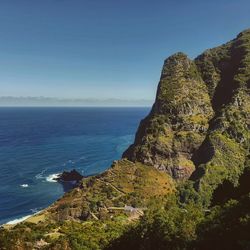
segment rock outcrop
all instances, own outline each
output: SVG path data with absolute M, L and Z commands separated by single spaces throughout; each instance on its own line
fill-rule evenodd
M 200 192 L 210 200 L 213 192 L 216 187 L 225 180 L 227 180 L 236 185 L 246 165 L 246 162 L 249 156 L 250 140 L 250 76 L 250 29 L 238 34 L 237 38 L 219 47 L 205 51 L 201 56 L 197 57 L 195 61 L 208 88 L 215 115 L 211 121 L 206 137 L 200 148 L 194 154 L 193 160 L 197 168 L 190 178 L 196 182 L 196 186 Z
M 79 183 L 83 178 L 83 176 L 78 172 L 74 169 L 70 171 L 69 172 L 65 171 L 61 174 L 57 176 L 59 177 L 53 178 L 59 182 L 71 182 L 75 184 Z
M 210 199 L 213 191 L 223 180 L 227 179 L 236 185 L 245 165 L 246 158 L 249 153 L 250 103 L 250 30 L 246 30 L 238 35 L 235 39 L 221 46 L 206 51 L 194 60 L 190 60 L 182 53 L 178 53 L 168 58 L 164 64 L 158 88 L 155 102 L 150 113 L 140 124 L 134 143 L 124 152 L 123 157 L 135 162 L 138 161 L 169 173 L 175 179 L 186 179 L 190 177 L 195 183 L 196 189 L 202 192 Z
M 88 243 L 90 239 L 94 239 L 93 244 L 85 249 L 99 249 L 100 242 L 107 242 L 107 238 L 118 239 L 117 243 L 123 243 L 116 230 L 119 225 L 123 228 L 134 220 L 136 210 L 136 221 L 142 215 L 144 210 L 148 212 L 142 220 L 148 220 L 139 230 L 139 237 L 134 239 L 135 230 L 124 231 L 125 239 L 132 235 L 133 243 L 149 238 L 143 246 L 147 246 L 151 235 L 153 248 L 162 249 L 169 246 L 175 249 L 204 249 L 199 244 L 204 240 L 205 249 L 215 248 L 221 250 L 221 239 L 226 243 L 231 236 L 233 240 L 222 249 L 249 248 L 249 221 L 250 131 L 250 30 L 246 30 L 238 35 L 235 39 L 221 46 L 206 51 L 194 60 L 189 59 L 184 53 L 177 53 L 165 60 L 158 88 L 155 102 L 149 114 L 140 124 L 134 142 L 123 154 L 123 159 L 114 162 L 111 167 L 102 174 L 84 178 L 77 172 L 63 173 L 59 178 L 61 182 L 76 180 L 79 184 L 46 209 L 30 218 L 32 222 L 40 221 L 37 225 L 30 223 L 24 223 L 8 231 L 4 229 L 0 232 L 0 236 L 4 245 L 11 246 L 11 249 L 30 249 L 44 247 L 51 249 L 69 249 L 72 244 L 76 248 L 83 248 L 78 242 Z M 154 242 L 164 240 L 163 248 L 157 248 Z M 222 207 L 212 207 L 231 200 Z M 208 234 L 201 228 L 208 225 Z M 173 239 L 169 241 L 171 237 L 168 231 L 173 232 Z M 101 235 L 103 231 L 108 232 L 105 237 Z M 59 237 L 52 246 L 55 237 Z M 128 244 L 124 244 L 124 248 L 128 249 Z M 188 245 L 182 245 L 186 240 Z M 208 223 L 212 218 L 213 224 Z M 176 246 L 177 240 L 181 245 Z M 194 247 L 195 240 L 198 245 Z M 33 238 L 29 235 L 33 232 Z M 238 237 L 242 234 L 243 238 Z
M 168 172 L 174 179 L 188 179 L 195 168 L 192 158 L 194 153 L 200 146 L 204 140 L 209 126 L 208 122 L 213 117 L 213 111 L 206 85 L 201 76 L 195 63 L 182 53 L 177 53 L 165 60 L 158 88 L 155 102 L 150 113 L 141 123 L 136 136 L 135 141 L 122 156 L 130 160 L 143 162 L 144 164 L 151 165 L 160 170 Z

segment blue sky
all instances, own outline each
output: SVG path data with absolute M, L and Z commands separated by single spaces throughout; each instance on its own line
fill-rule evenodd
M 250 0 L 212 0 L 208 1 L 196 0 L 149 0 L 57 0 L 0 0 L 0 96 L 40 96 L 64 98 L 93 98 L 154 99 L 162 65 L 165 58 L 178 51 L 183 51 L 191 57 L 195 57 L 205 49 L 221 44 L 233 38 L 241 31 L 250 27 Z

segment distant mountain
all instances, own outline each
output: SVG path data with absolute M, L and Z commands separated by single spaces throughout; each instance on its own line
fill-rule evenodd
M 0 96 L 0 107 L 3 106 L 42 106 L 46 107 L 53 106 L 68 106 L 72 107 L 77 106 L 75 107 L 82 106 L 151 106 L 153 101 L 152 100 L 140 99 L 120 99 L 110 98 L 106 99 L 84 98 L 79 98 L 75 99 L 65 98 L 42 97 L 18 97 L 4 96 Z

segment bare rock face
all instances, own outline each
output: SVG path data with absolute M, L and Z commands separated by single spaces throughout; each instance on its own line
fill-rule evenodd
M 199 148 L 205 137 L 208 126 L 208 122 L 211 118 L 213 114 L 212 106 L 210 100 L 208 90 L 198 71 L 197 67 L 194 62 L 182 53 L 177 53 L 165 60 L 158 88 L 155 102 L 150 113 L 141 123 L 138 130 L 134 144 L 130 146 L 122 156 L 132 161 L 138 161 L 148 165 L 151 165 L 160 170 L 168 172 L 174 179 L 187 179 L 195 169 L 192 159 L 193 153 Z
M 236 186 L 247 164 L 246 163 L 249 158 L 250 140 L 250 29 L 242 32 L 233 40 L 221 46 L 206 51 L 200 56 L 194 59 L 208 88 L 213 107 L 215 114 L 211 122 L 205 139 L 201 146 L 194 155 L 193 160 L 196 166 L 196 170 L 191 177 L 195 182 L 197 188 L 209 202 L 217 186 L 226 180 Z
M 74 169 L 70 171 L 69 172 L 65 171 L 57 177 L 53 179 L 60 182 L 71 182 L 76 183 L 80 182 L 83 178 L 83 176 Z
M 195 188 L 201 192 L 205 198 L 204 204 L 209 202 L 216 187 L 226 180 L 236 186 L 239 178 L 243 172 L 250 154 L 250 32 L 250 28 L 240 33 L 234 40 L 215 48 L 207 50 L 195 59 L 191 61 L 184 53 L 177 53 L 167 59 L 164 63 L 155 102 L 149 115 L 141 122 L 136 135 L 135 142 L 124 152 L 123 156 L 134 162 L 138 161 L 153 166 L 161 171 L 166 171 L 176 180 L 189 178 L 194 182 Z

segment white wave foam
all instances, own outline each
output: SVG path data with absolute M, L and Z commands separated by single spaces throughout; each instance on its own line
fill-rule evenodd
M 12 220 L 6 223 L 8 225 L 14 225 L 23 221 L 24 221 L 32 216 L 37 214 L 41 212 L 42 211 L 37 211 L 36 209 L 36 212 L 26 216 L 23 216 L 23 217 Z
M 60 174 L 61 173 L 54 173 L 56 174 L 52 174 L 46 177 L 46 181 L 51 182 L 58 182 L 54 179 L 57 178 L 58 178 Z
M 27 184 L 21 184 L 20 186 L 24 188 L 26 188 L 30 186 Z
M 43 173 L 44 174 L 47 170 L 47 168 L 45 168 L 45 169 L 40 172 L 40 173 L 35 176 L 36 179 L 44 179 Z
M 27 219 L 33 215 L 28 215 L 17 219 L 15 219 L 6 223 L 8 225 L 13 225 L 21 222 Z
M 29 210 L 33 213 L 31 214 L 36 214 L 40 212 L 42 209 L 42 207 L 40 207 L 38 208 L 31 209 Z

